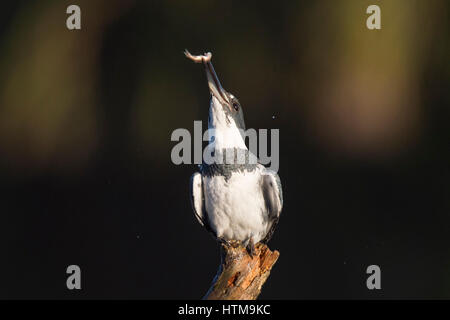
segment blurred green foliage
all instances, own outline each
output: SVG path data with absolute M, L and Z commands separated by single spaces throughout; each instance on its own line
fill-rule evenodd
M 334 151 L 376 157 L 395 152 L 411 145 L 419 138 L 427 107 L 422 96 L 422 74 L 440 72 L 447 80 L 449 76 L 448 43 L 448 1 L 409 1 L 379 1 L 382 11 L 382 31 L 370 31 L 365 28 L 365 8 L 374 1 L 311 1 L 281 4 L 250 4 L 238 6 L 236 2 L 182 1 L 152 2 L 140 1 L 78 1 L 82 11 L 82 31 L 70 31 L 65 28 L 65 2 L 57 1 L 22 2 L 14 8 L 0 40 L 1 83 L 0 88 L 0 147 L 4 158 L 14 162 L 16 166 L 44 170 L 51 168 L 67 169 L 88 166 L 96 151 L 111 135 L 107 133 L 110 109 L 123 109 L 118 114 L 132 146 L 136 140 L 145 145 L 140 151 L 153 154 L 166 153 L 170 131 L 180 126 L 190 127 L 186 119 L 204 118 L 207 108 L 207 90 L 200 70 L 185 62 L 181 53 L 185 46 L 195 52 L 212 50 L 217 70 L 227 88 L 242 98 L 246 113 L 252 124 L 269 125 L 270 114 L 283 114 L 277 126 L 293 125 L 297 120 L 301 122 L 312 142 Z M 156 161 L 168 160 L 164 155 Z

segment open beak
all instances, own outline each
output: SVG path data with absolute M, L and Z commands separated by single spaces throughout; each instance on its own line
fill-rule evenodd
M 228 105 L 229 102 L 224 90 L 216 74 L 212 64 L 210 60 L 206 61 L 205 59 L 203 62 L 204 64 L 207 77 L 208 84 L 210 91 L 210 93 L 224 105 L 224 104 Z

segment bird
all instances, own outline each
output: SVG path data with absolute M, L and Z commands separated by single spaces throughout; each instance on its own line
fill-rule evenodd
M 210 101 L 208 123 L 208 130 L 214 133 L 209 135 L 209 144 L 213 150 L 212 154 L 224 155 L 231 150 L 235 155 L 240 152 L 245 155 L 245 163 L 230 162 L 206 163 L 204 159 L 197 172 L 193 173 L 190 180 L 190 196 L 192 208 L 199 223 L 218 241 L 223 244 L 235 246 L 235 242 L 243 244 L 250 256 L 255 254 L 255 245 L 260 242 L 266 244 L 271 238 L 278 223 L 283 205 L 283 199 L 281 182 L 277 173 L 265 167 L 257 161 L 248 161 L 252 155 L 245 144 L 245 139 L 242 133 L 245 129 L 245 122 L 241 104 L 237 98 L 223 88 L 216 74 L 211 61 L 212 56 L 210 52 L 196 56 L 185 50 L 185 56 L 196 63 L 202 63 L 205 69 L 210 95 Z

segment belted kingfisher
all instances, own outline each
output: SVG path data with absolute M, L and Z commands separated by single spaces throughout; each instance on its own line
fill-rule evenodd
M 227 162 L 208 164 L 204 160 L 197 173 L 192 174 L 190 182 L 190 192 L 192 208 L 198 221 L 220 242 L 230 245 L 235 241 L 240 241 L 247 249 L 251 256 L 254 252 L 254 245 L 259 242 L 267 243 L 270 239 L 278 222 L 283 204 L 281 183 L 278 174 L 257 162 L 231 163 Z M 222 87 L 211 63 L 211 53 L 197 56 L 193 56 L 186 49 L 185 56 L 197 63 L 203 63 L 205 69 L 211 97 L 209 112 L 208 127 L 213 133 L 209 138 L 210 143 L 213 147 L 214 153 L 224 154 L 230 150 L 245 154 L 245 160 L 249 159 L 249 151 L 246 145 L 242 132 L 245 128 L 242 108 L 237 98 Z

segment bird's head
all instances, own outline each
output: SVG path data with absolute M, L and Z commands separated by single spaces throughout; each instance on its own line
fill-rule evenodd
M 188 51 L 184 51 L 187 57 L 195 62 L 203 64 L 206 72 L 207 80 L 211 98 L 209 112 L 208 127 L 210 131 L 210 142 L 214 142 L 217 149 L 226 148 L 237 148 L 246 149 L 243 134 L 245 130 L 245 125 L 243 112 L 241 104 L 235 96 L 224 89 L 219 80 L 211 62 L 211 52 L 204 55 L 196 56 L 191 55 Z

